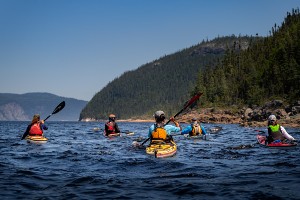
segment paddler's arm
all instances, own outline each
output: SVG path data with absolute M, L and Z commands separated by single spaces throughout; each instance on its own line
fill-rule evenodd
M 120 130 L 116 122 L 115 124 L 115 133 L 120 133 Z
M 295 140 L 292 136 L 288 134 L 284 127 L 280 126 L 281 131 L 285 138 L 287 138 L 289 140 L 294 141 Z
M 48 130 L 48 127 L 44 124 L 44 120 L 40 120 L 41 125 L 41 129 L 44 130 Z
M 22 137 L 21 140 L 25 139 L 26 136 L 29 135 L 29 131 L 31 127 L 31 125 L 28 125 L 27 128 Z
M 182 128 L 179 123 L 175 121 L 174 117 L 171 117 L 170 120 L 171 121 L 175 124 L 176 127 L 180 128 L 180 132 L 182 129 Z
M 183 129 L 181 133 L 182 135 L 189 134 L 192 130 L 192 129 L 191 125 L 189 125 L 184 129 Z
M 207 133 L 204 127 L 200 124 L 200 128 L 202 129 L 203 135 L 207 135 Z

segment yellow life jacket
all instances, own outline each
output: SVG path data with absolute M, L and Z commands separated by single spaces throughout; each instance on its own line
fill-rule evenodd
M 190 134 L 191 136 L 202 135 L 202 130 L 199 124 L 195 125 L 192 125 L 192 130 Z
M 167 132 L 164 128 L 160 127 L 155 127 L 154 131 L 152 133 L 152 138 L 150 139 L 155 140 L 165 140 L 167 137 Z

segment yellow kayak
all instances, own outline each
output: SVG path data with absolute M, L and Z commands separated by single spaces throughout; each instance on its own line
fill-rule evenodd
M 177 146 L 175 142 L 173 141 L 169 142 L 171 143 L 166 143 L 162 141 L 156 141 L 154 142 L 148 146 L 146 148 L 146 153 L 152 155 L 153 155 L 157 158 L 161 158 L 170 157 L 177 153 Z
M 26 136 L 26 140 L 29 142 L 35 143 L 38 144 L 42 144 L 47 142 L 48 140 L 46 137 L 42 136 L 28 136 L 30 135 Z

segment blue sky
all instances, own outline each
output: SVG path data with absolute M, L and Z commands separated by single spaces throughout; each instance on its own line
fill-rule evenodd
M 21 94 L 29 92 L 47 92 L 66 97 L 89 100 L 111 81 L 127 71 L 136 69 L 142 65 L 164 56 L 197 44 L 206 39 L 211 40 L 218 36 L 239 35 L 255 35 L 266 36 L 275 24 L 280 25 L 283 21 L 287 13 L 300 6 L 300 0 L 177 0 L 0 0 L 0 93 L 14 93 Z

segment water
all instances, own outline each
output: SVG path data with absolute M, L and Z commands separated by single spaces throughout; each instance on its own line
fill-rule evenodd
M 224 129 L 216 134 L 211 134 L 211 140 L 189 139 L 182 136 L 173 136 L 178 145 L 178 153 L 172 158 L 158 159 L 146 154 L 144 148 L 137 148 L 132 145 L 134 140 L 144 141 L 148 128 L 153 123 L 131 123 L 119 122 L 120 130 L 135 132 L 133 136 L 122 135 L 122 137 L 111 139 L 104 138 L 101 132 L 93 132 L 94 127 L 104 127 L 103 123 L 88 122 L 46 122 L 49 128 L 44 135 L 50 139 L 46 144 L 32 144 L 20 139 L 27 126 L 27 122 L 0 122 L 0 193 L 1 199 L 141 199 L 300 199 L 300 161 L 299 146 L 287 149 L 272 149 L 259 146 L 256 142 L 256 133 L 253 128 L 244 128 L 237 125 L 219 125 Z M 292 129 L 286 128 L 296 139 L 300 139 L 300 129 Z M 204 124 L 207 130 L 217 125 L 209 124 Z

